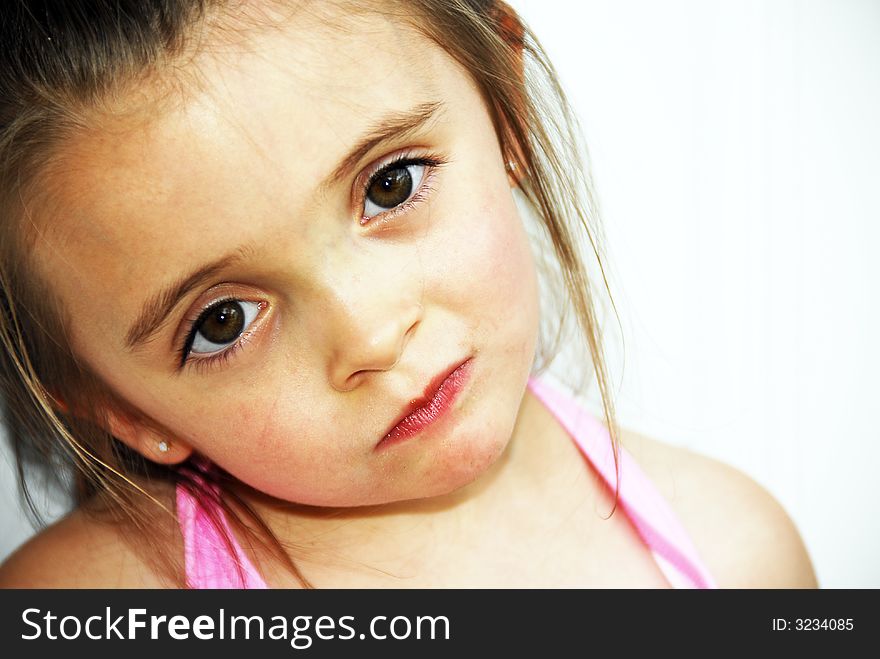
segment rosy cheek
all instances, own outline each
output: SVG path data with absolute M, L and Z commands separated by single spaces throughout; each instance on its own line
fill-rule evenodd
M 522 303 L 528 301 L 531 294 L 535 271 L 526 236 L 511 200 L 494 206 L 488 205 L 480 209 L 481 215 L 474 218 L 470 224 L 473 229 L 462 243 L 462 254 L 469 264 L 471 283 L 482 291 L 484 300 L 490 307 L 515 305 L 519 309 Z

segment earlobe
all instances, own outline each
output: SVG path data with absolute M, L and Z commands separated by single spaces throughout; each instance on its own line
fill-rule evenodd
M 512 189 L 520 188 L 520 182 L 517 169 L 518 169 L 516 164 L 513 160 L 508 160 L 505 164 L 505 170 L 507 174 L 509 184 Z
M 107 416 L 108 429 L 114 437 L 147 459 L 160 464 L 169 465 L 178 464 L 186 460 L 191 456 L 193 449 L 189 444 L 181 440 L 169 437 L 167 433 L 158 431 L 145 423 L 133 420 L 127 415 L 111 411 Z
M 150 450 L 154 453 L 152 456 L 145 456 L 152 460 L 161 464 L 178 464 L 189 458 L 193 451 L 191 447 L 185 444 L 171 441 L 166 439 L 160 439 L 150 446 Z

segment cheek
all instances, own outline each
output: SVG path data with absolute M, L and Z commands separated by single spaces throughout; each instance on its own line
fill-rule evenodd
M 289 480 L 290 474 L 316 474 L 329 465 L 339 464 L 346 459 L 338 435 L 345 432 L 332 421 L 332 413 L 319 402 L 310 397 L 309 390 L 315 388 L 313 383 L 304 388 L 291 386 L 290 377 L 283 372 L 266 373 L 265 378 L 245 400 L 237 400 L 229 405 L 230 411 L 237 410 L 228 426 L 214 424 L 202 437 L 208 451 L 216 454 L 216 461 L 222 464 L 231 464 L 250 476 L 242 479 L 252 483 L 261 479 L 274 479 Z
M 318 415 L 310 413 L 308 407 L 297 405 L 295 410 L 286 411 L 284 404 L 271 406 L 265 415 L 252 406 L 250 412 L 242 410 L 238 422 L 226 428 L 215 428 L 212 440 L 205 442 L 205 453 L 210 460 L 222 466 L 238 479 L 269 495 L 285 500 L 314 505 L 348 503 L 351 496 L 357 501 L 364 476 L 356 459 L 363 456 L 342 438 L 348 434 L 340 429 L 334 430 Z
M 460 299 L 472 301 L 474 317 L 479 319 L 485 330 L 499 332 L 499 336 L 508 336 L 512 333 L 522 334 L 526 340 L 531 332 L 537 333 L 538 313 L 538 293 L 536 267 L 526 233 L 509 190 L 505 185 L 503 190 L 480 205 L 465 224 L 467 228 L 456 236 L 462 269 L 465 274 L 462 284 L 467 292 Z

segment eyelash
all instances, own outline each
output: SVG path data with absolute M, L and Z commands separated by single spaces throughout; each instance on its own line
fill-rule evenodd
M 406 212 L 426 198 L 433 190 L 432 183 L 436 170 L 448 162 L 435 154 L 415 157 L 408 153 L 403 153 L 386 162 L 379 163 L 366 177 L 366 181 L 360 186 L 359 195 L 359 206 L 361 210 L 361 218 L 359 223 L 363 226 L 370 224 L 377 224 L 382 225 L 399 215 Z M 425 166 L 426 170 L 418 188 L 409 199 L 399 205 L 371 217 L 364 217 L 363 212 L 368 190 L 379 177 L 389 171 L 409 165 Z
M 433 189 L 431 185 L 436 170 L 446 164 L 446 160 L 432 154 L 416 158 L 404 152 L 387 162 L 380 163 L 366 178 L 366 182 L 360 186 L 359 199 L 361 214 L 360 225 L 383 224 L 413 207 L 425 199 Z M 403 203 L 369 218 L 363 216 L 363 210 L 369 188 L 380 176 L 391 170 L 409 165 L 424 166 L 426 170 L 417 190 Z M 240 301 L 234 297 L 226 297 L 213 301 L 184 322 L 190 328 L 176 351 L 180 356 L 178 370 L 182 370 L 186 367 L 202 370 L 227 363 L 250 339 L 251 329 L 246 330 L 227 348 L 204 357 L 192 357 L 190 350 L 199 326 L 212 310 L 219 305 L 227 302 Z

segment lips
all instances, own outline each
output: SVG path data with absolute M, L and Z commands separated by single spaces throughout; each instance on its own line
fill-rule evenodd
M 455 363 L 434 377 L 425 389 L 421 397 L 411 401 L 377 445 L 377 448 L 402 440 L 417 433 L 440 418 L 453 403 L 468 377 L 471 357 L 461 362 Z

